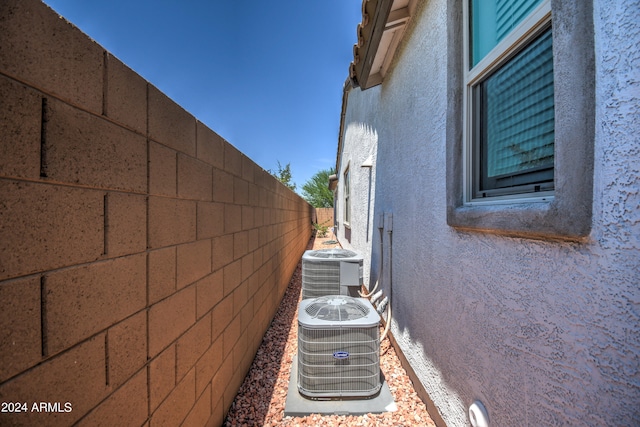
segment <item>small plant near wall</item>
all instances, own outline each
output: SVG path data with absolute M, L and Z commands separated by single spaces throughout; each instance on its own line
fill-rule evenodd
M 316 232 L 317 237 L 326 237 L 328 230 L 328 226 L 322 225 L 315 223 L 313 223 L 313 226 Z

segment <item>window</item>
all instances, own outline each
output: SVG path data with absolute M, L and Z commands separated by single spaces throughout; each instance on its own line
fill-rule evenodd
M 475 200 L 499 196 L 552 195 L 554 187 L 554 93 L 553 56 L 550 5 L 549 0 L 470 0 L 468 6 L 468 37 L 467 110 L 467 157 L 469 173 L 467 199 Z
M 451 0 L 451 7 L 447 9 L 447 98 L 448 104 L 446 126 L 447 168 L 447 224 L 460 230 L 471 230 L 524 237 L 581 240 L 591 231 L 593 195 L 593 146 L 595 131 L 595 68 L 592 0 Z
M 350 170 L 348 166 L 344 173 L 344 223 L 348 225 L 350 222 Z

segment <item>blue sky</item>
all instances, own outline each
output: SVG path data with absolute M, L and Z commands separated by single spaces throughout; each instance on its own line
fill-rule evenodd
M 283 166 L 290 162 L 294 182 L 300 187 L 319 170 L 335 166 L 342 91 L 356 39 L 356 28 L 361 19 L 361 0 L 44 0 L 47 4 L 171 98 L 265 169 L 276 170 L 278 160 Z

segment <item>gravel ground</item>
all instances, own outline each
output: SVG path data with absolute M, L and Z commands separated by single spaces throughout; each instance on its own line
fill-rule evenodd
M 275 318 L 266 333 L 248 374 L 233 403 L 225 422 L 225 427 L 246 426 L 262 426 L 267 427 L 286 426 L 421 426 L 430 427 L 435 425 L 426 410 L 425 404 L 419 399 L 389 340 L 385 339 L 381 344 L 381 368 L 398 408 L 395 412 L 357 416 L 320 415 L 314 414 L 304 417 L 283 417 L 292 361 L 297 351 L 297 310 L 301 292 L 301 263 L 296 269 Z M 335 240 L 333 236 L 325 238 L 311 239 L 308 249 L 340 247 L 336 244 L 326 245 L 325 242 Z

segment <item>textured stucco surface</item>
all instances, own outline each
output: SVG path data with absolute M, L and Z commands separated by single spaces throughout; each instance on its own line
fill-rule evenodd
M 343 247 L 347 249 L 355 250 L 364 257 L 363 268 L 363 280 L 366 287 L 373 286 L 377 277 L 378 266 L 374 264 L 372 269 L 371 260 L 372 241 L 379 246 L 379 232 L 376 226 L 376 220 L 374 216 L 375 200 L 376 167 L 361 167 L 370 157 L 374 162 L 377 154 L 378 135 L 377 130 L 366 124 L 365 119 L 375 112 L 375 103 L 369 103 L 364 99 L 356 98 L 353 103 L 358 103 L 358 107 L 348 111 L 345 120 L 343 147 L 338 177 L 339 183 L 336 216 L 337 225 L 335 232 Z M 357 190 L 351 192 L 351 220 L 348 225 L 344 223 L 344 173 L 348 168 L 350 172 L 350 187 Z M 379 88 L 374 88 L 366 93 L 375 96 L 379 93 Z
M 364 91 L 353 89 L 349 94 L 340 178 L 347 158 L 376 145 L 373 215 L 393 213 L 393 234 L 383 233 L 385 263 L 382 287 L 394 296 L 392 330 L 403 352 L 448 426 L 468 426 L 467 409 L 474 400 L 481 400 L 488 410 L 491 426 L 536 425 L 640 425 L 640 144 L 637 137 L 640 130 L 640 1 L 593 1 L 596 91 L 593 193 L 591 232 L 584 241 L 574 242 L 506 237 L 491 232 L 461 232 L 447 225 L 446 142 L 448 97 L 447 88 L 447 9 L 453 2 L 434 0 L 420 4 L 383 85 Z M 342 229 L 338 237 L 344 245 L 371 254 L 373 276 L 381 258 L 377 230 L 373 229 L 373 243 L 364 239 L 360 222 L 367 218 L 364 204 L 352 203 L 351 243 L 346 242 Z M 352 183 L 352 199 L 364 197 L 369 188 Z M 348 138 L 348 129 L 367 129 L 356 138 Z

